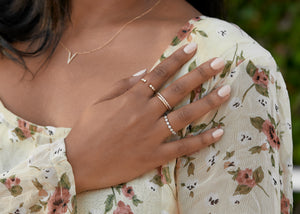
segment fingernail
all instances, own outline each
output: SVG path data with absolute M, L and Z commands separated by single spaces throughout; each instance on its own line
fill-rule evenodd
M 230 93 L 231 89 L 229 85 L 226 85 L 224 86 L 218 90 L 217 94 L 221 97 L 225 97 L 226 96 Z
M 137 76 L 141 75 L 145 73 L 147 69 L 144 69 L 132 75 L 133 76 Z
M 191 54 L 195 49 L 196 51 L 197 45 L 197 44 L 193 42 L 191 43 L 190 43 L 184 48 L 184 52 L 187 54 Z
M 224 130 L 222 129 L 219 129 L 215 130 L 212 134 L 212 136 L 215 138 L 217 138 L 223 135 L 224 134 Z
M 215 70 L 217 70 L 223 67 L 225 64 L 224 60 L 221 58 L 217 58 L 212 62 L 211 62 L 210 66 Z

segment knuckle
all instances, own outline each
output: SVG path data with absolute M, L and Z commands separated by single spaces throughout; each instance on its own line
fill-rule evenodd
M 166 77 L 168 74 L 166 67 L 162 65 L 160 65 L 153 71 L 155 75 L 155 76 L 160 77 Z
M 214 96 L 212 96 L 211 93 L 208 97 L 207 95 L 205 101 L 210 108 L 213 108 L 217 106 L 217 98 Z
M 210 76 L 206 70 L 201 66 L 196 69 L 197 71 L 203 79 L 209 79 L 210 77 Z
M 191 112 L 184 108 L 179 111 L 177 116 L 179 121 L 186 122 L 188 122 L 190 120 L 191 116 Z
M 129 84 L 129 79 L 128 78 L 124 78 L 124 79 L 119 80 L 117 83 L 118 86 L 122 88 L 124 88 L 128 86 Z
M 212 141 L 213 143 L 213 137 L 209 134 L 207 133 L 209 132 L 204 132 L 204 133 L 200 135 L 200 141 L 203 146 L 207 146 L 211 144 Z
M 182 63 L 183 59 L 183 54 L 182 56 L 181 52 L 176 52 L 172 55 L 171 60 L 172 60 L 177 63 Z
M 185 94 L 187 89 L 186 90 L 186 86 L 182 83 L 173 83 L 175 84 L 171 85 L 171 90 L 173 93 L 180 94 Z
M 180 140 L 182 141 L 178 142 L 177 150 L 177 154 L 180 156 L 184 155 L 189 153 L 189 148 L 187 140 Z
M 122 106 L 131 106 L 133 102 L 134 104 L 138 98 L 139 99 L 140 96 L 139 96 L 138 92 L 132 90 L 128 90 L 122 97 L 122 99 L 119 104 L 120 106 L 122 103 Z

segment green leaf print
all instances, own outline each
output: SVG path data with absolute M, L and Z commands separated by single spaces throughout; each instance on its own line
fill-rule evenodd
M 272 153 L 271 158 L 271 162 L 273 167 L 275 167 L 275 161 Z
M 228 61 L 227 61 L 223 70 L 220 76 L 222 78 L 224 78 L 226 75 L 230 70 L 233 63 L 234 62 L 230 60 Z
M 169 167 L 163 167 L 162 169 L 162 173 L 165 177 L 167 183 L 171 183 L 171 178 L 169 170 Z
M 135 206 L 138 206 L 139 203 L 143 203 L 143 201 L 139 200 L 135 194 L 132 198 L 132 201 Z
M 8 190 L 12 193 L 10 194 L 15 197 L 21 194 L 23 190 L 23 188 L 19 185 L 14 185 L 16 186 L 12 186 L 11 189 Z
M 18 128 L 16 128 L 11 132 L 14 132 L 18 138 L 18 139 L 22 141 L 26 139 L 27 139 L 24 134 L 22 130 L 21 129 L 17 127 Z
M 207 124 L 203 123 L 202 124 L 192 127 L 191 132 L 199 132 L 197 131 L 202 130 L 206 128 L 207 126 Z
M 114 194 L 110 194 L 109 196 L 108 194 L 106 201 L 104 202 L 105 204 L 105 214 L 111 210 L 113 206 L 113 201 L 115 197 L 115 195 Z
M 255 181 L 256 184 L 261 183 L 264 178 L 264 173 L 261 166 L 257 168 L 253 173 L 253 177 Z
M 233 195 L 248 194 L 252 189 L 252 188 L 246 185 L 238 185 Z
M 183 156 L 182 159 L 185 159 L 185 163 L 183 167 L 189 166 L 187 165 L 192 161 L 196 159 L 193 157 L 187 156 Z
M 162 54 L 160 58 L 160 61 L 162 61 L 167 58 L 163 55 L 165 54 Z
M 161 180 L 161 176 L 160 175 L 156 175 L 149 181 L 154 183 L 161 187 L 163 186 L 163 182 Z
M 265 87 L 257 84 L 255 84 L 255 88 L 257 92 L 264 96 L 269 97 L 268 92 L 268 88 Z
M 175 37 L 174 37 L 171 43 L 172 46 L 174 46 L 178 45 L 181 41 L 177 36 Z
M 125 183 L 121 183 L 123 184 L 120 184 L 116 186 L 115 187 L 116 191 L 117 189 L 118 194 L 121 194 L 121 188 L 125 185 L 127 184 Z
M 36 177 L 35 180 L 32 180 L 33 185 L 39 190 L 42 190 L 43 189 L 43 185 L 41 184 L 40 183 L 37 179 Z
M 251 148 L 247 151 L 250 151 L 252 155 L 253 154 L 258 153 L 259 154 L 260 153 L 262 149 L 261 146 L 255 146 Z
M 246 68 L 247 73 L 252 77 L 254 76 L 255 72 L 257 69 L 257 68 L 251 60 L 248 62 L 248 64 Z
M 268 113 L 268 118 L 269 118 L 271 122 L 274 126 L 276 128 L 277 125 L 274 118 Z
M 229 73 L 235 58 L 236 58 L 236 56 L 238 48 L 238 44 L 236 44 L 236 49 L 234 55 L 233 54 L 233 59 L 226 62 L 225 66 L 222 73 L 221 73 L 220 77 L 223 78 L 225 77 L 227 73 Z
M 233 152 L 226 152 L 226 156 L 222 159 L 224 160 L 228 160 L 229 159 L 234 155 L 235 151 L 231 151 Z
M 29 208 L 31 213 L 38 212 L 42 209 L 42 206 L 38 205 L 34 205 Z
M 262 126 L 265 120 L 264 120 L 260 117 L 256 117 L 254 118 L 250 118 L 251 123 L 255 128 L 259 130 L 260 133 L 262 130 Z
M 188 167 L 188 176 L 193 175 L 194 175 L 194 171 L 195 167 L 194 163 L 191 162 Z
M 194 196 L 194 192 L 192 190 L 189 195 L 189 196 L 193 198 Z
M 201 30 L 197 30 L 197 31 L 200 35 L 204 37 L 208 37 L 208 36 L 205 32 Z
M 189 72 L 193 70 L 197 67 L 196 60 L 195 60 L 189 65 L 188 72 Z
M 59 181 L 60 187 L 61 185 L 64 189 L 65 188 L 69 190 L 71 187 L 71 185 L 68 177 L 66 173 L 65 173 L 61 176 L 60 183 Z
M 71 203 L 73 208 L 72 213 L 72 214 L 76 214 L 77 212 L 77 202 L 76 195 L 73 195 L 72 199 L 71 197 Z

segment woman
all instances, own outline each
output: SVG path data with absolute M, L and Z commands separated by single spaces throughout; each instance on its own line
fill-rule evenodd
M 237 27 L 223 21 L 203 16 L 184 0 L 140 1 L 135 0 L 109 1 L 74 1 L 23 1 L 4 1 L 1 13 L 1 49 L 4 56 L 0 62 L 1 78 L 1 108 L 1 166 L 0 207 L 2 213 L 73 213 L 146 213 L 200 213 L 241 213 L 288 213 L 292 203 L 291 176 L 291 141 L 289 105 L 284 82 L 270 54 Z M 72 4 L 71 24 L 67 18 Z M 138 70 L 142 70 L 132 77 L 126 78 Z M 36 69 L 48 58 L 46 65 Z M 143 73 L 143 67 L 152 72 Z M 30 72 L 34 72 L 35 78 L 31 79 Z M 215 144 L 223 134 L 221 142 Z M 195 152 L 210 144 L 208 148 Z M 26 50 L 25 54 L 16 50 Z

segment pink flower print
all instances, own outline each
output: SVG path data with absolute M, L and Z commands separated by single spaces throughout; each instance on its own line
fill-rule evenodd
M 259 69 L 256 69 L 256 70 L 252 78 L 252 79 L 254 83 L 262 86 L 266 88 L 267 88 L 268 84 L 268 77 L 265 73 L 265 72 L 261 70 L 260 72 Z
M 133 214 L 133 213 L 129 205 L 125 205 L 123 201 L 119 201 L 118 203 L 118 207 L 117 208 L 113 213 L 114 214 Z
M 237 181 L 239 185 L 246 185 L 252 188 L 256 185 L 255 181 L 252 177 L 252 170 L 247 168 L 244 170 L 240 170 L 237 175 L 236 180 Z
M 177 34 L 177 37 L 180 41 L 187 37 L 189 34 L 193 29 L 194 25 L 189 23 L 188 21 Z
M 122 190 L 122 194 L 123 192 L 124 196 L 130 199 L 132 199 L 133 195 L 134 197 L 134 192 L 132 186 L 127 187 L 126 185 L 123 185 Z
M 29 128 L 30 128 L 30 124 L 23 120 L 19 119 L 18 120 L 18 126 L 21 130 L 23 133 L 25 137 L 26 138 L 32 137 L 31 136 L 31 132 Z
M 161 181 L 163 184 L 167 184 L 167 181 L 165 176 L 163 172 L 163 167 L 161 166 L 157 168 L 158 172 L 159 177 L 160 175 Z
M 12 187 L 17 185 L 20 184 L 20 179 L 16 177 L 14 178 L 10 178 L 6 179 L 5 183 L 4 183 L 8 190 L 9 188 L 9 191 Z
M 194 88 L 194 92 L 195 96 L 192 102 L 195 102 L 200 99 L 200 98 L 202 91 L 202 84 L 201 86 L 196 88 L 195 90 Z
M 287 199 L 283 193 L 282 192 L 281 201 L 281 213 L 284 214 L 289 214 L 290 212 L 290 202 L 288 198 Z
M 261 146 L 261 150 L 266 151 L 268 150 L 267 145 L 267 143 L 265 143 Z
M 191 19 L 194 21 L 200 21 L 201 20 L 201 16 L 198 16 Z
M 48 201 L 48 214 L 59 214 L 66 213 L 67 211 L 67 205 L 69 202 L 70 196 L 71 196 L 68 189 L 67 188 L 57 187 L 56 187 L 55 191 Z
M 275 129 L 271 122 L 269 120 L 265 120 L 263 124 L 262 125 L 262 131 L 267 137 L 267 139 L 269 143 L 272 148 L 279 149 L 280 147 L 280 143 L 279 138 L 276 133 Z

